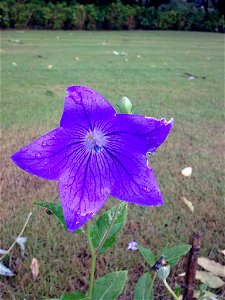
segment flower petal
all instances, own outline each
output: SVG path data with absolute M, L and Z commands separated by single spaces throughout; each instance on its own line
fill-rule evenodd
M 129 115 L 119 114 L 114 118 L 112 130 L 107 135 L 118 141 L 121 145 L 125 144 L 127 147 L 132 148 L 139 153 L 145 154 L 148 152 L 155 152 L 158 147 L 163 143 L 169 133 L 171 128 L 173 124 L 173 118 L 168 122 L 164 119 L 159 120 L 154 118 L 146 117 L 138 115 Z
M 139 153 L 136 148 L 136 145 L 131 143 L 126 143 L 126 141 L 122 139 L 118 139 L 114 137 L 110 136 L 109 142 L 104 149 L 104 153 L 106 153 L 105 161 L 107 161 L 110 167 L 108 172 L 111 179 L 113 185 L 111 191 L 111 195 L 121 200 L 141 205 L 153 205 L 155 206 L 163 204 L 162 196 L 153 172 L 147 165 L 147 159 L 146 155 Z
M 66 89 L 68 93 L 65 99 L 64 111 L 61 119 L 60 126 L 70 128 L 78 124 L 83 124 L 84 128 L 92 130 L 95 125 L 103 120 L 112 118 L 116 114 L 115 110 L 107 100 L 97 92 L 90 89 L 86 87 L 80 86 L 71 86 Z
M 59 179 L 60 175 L 67 166 L 69 164 L 70 164 L 76 152 L 79 151 L 80 145 L 80 141 L 82 134 L 82 128 L 76 128 L 76 131 L 67 130 L 62 128 L 57 128 L 36 140 L 32 143 L 16 152 L 11 157 L 14 163 L 24 170 L 32 174 L 45 179 L 54 180 Z M 83 135 L 87 133 L 84 132 Z
M 153 170 L 147 167 L 147 159 L 145 156 L 137 158 L 131 154 L 131 156 L 124 156 L 122 152 L 116 154 L 111 151 L 110 155 L 114 163 L 112 166 L 111 172 L 114 174 L 114 185 L 111 191 L 111 195 L 121 200 L 129 202 L 140 205 L 153 206 L 158 206 L 163 204 L 163 200 L 162 195 L 159 189 Z
M 59 181 L 59 190 L 66 224 L 69 231 L 73 231 L 80 227 L 85 223 L 102 207 L 110 193 L 111 185 L 112 184 L 108 172 L 109 167 L 102 152 L 94 154 L 93 153 L 84 151 L 77 159 L 77 163 L 67 169 Z

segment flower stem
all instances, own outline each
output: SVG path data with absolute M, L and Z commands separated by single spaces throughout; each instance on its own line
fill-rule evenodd
M 179 300 L 179 299 L 170 287 L 167 282 L 165 278 L 163 281 L 163 282 L 166 288 L 169 292 L 174 298 L 174 299 Z
M 149 299 L 152 291 L 153 290 L 153 286 L 156 278 L 157 277 L 157 273 L 155 271 L 150 285 L 149 288 L 147 296 L 147 299 Z
M 93 291 L 94 281 L 94 277 L 96 261 L 97 255 L 102 247 L 112 227 L 114 223 L 118 212 L 119 206 L 120 203 L 118 203 L 115 209 L 115 211 L 111 222 L 108 228 L 98 246 L 95 252 L 91 239 L 90 226 L 90 222 L 87 223 L 87 237 L 90 250 L 91 254 L 91 262 L 90 279 L 89 288 L 87 294 L 89 299 L 91 300 Z
M 95 252 L 96 257 L 98 253 L 102 247 L 112 227 L 115 221 L 118 211 L 120 203 L 118 202 L 117 206 L 116 206 L 114 214 L 111 222 L 108 228 L 99 244 Z
M 88 222 L 87 225 L 87 237 L 90 250 L 91 254 L 91 264 L 90 277 L 90 281 L 89 288 L 87 294 L 90 299 L 92 298 L 93 289 L 94 281 L 95 266 L 96 262 L 96 257 L 94 249 L 91 238 L 90 231 L 90 222 Z

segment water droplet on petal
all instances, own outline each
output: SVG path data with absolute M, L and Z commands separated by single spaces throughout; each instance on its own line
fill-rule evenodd
M 26 147 L 21 150 L 24 154 L 28 149 L 28 147 Z
M 47 142 L 45 141 L 42 142 L 42 147 L 46 147 L 47 146 Z
M 40 152 L 39 152 L 35 154 L 35 158 L 41 158 L 42 156 Z
M 148 157 L 153 156 L 153 152 L 149 151 L 147 152 L 147 156 L 150 156 Z

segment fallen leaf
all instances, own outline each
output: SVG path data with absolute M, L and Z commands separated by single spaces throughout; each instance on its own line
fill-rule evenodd
M 217 250 L 224 255 L 225 255 L 225 250 Z
M 221 277 L 225 277 L 225 266 L 224 266 L 219 263 L 204 257 L 199 257 L 198 260 L 198 265 L 199 265 L 206 270 L 216 275 Z
M 203 300 L 219 300 L 217 297 L 217 295 L 211 292 L 207 291 L 205 291 L 203 296 L 200 298 Z M 200 291 L 194 291 L 194 298 L 199 299 L 200 295 Z
M 39 263 L 37 259 L 35 258 L 33 258 L 30 266 L 33 277 L 33 280 L 36 280 L 39 274 Z
M 182 197 L 183 202 L 186 204 L 193 214 L 194 210 L 194 207 L 191 201 L 187 200 L 186 197 Z
M 16 243 L 20 246 L 21 254 L 22 259 L 25 253 L 25 244 L 27 240 L 27 237 L 20 237 L 16 239 Z
M 105 46 L 111 45 L 109 44 L 111 43 L 102 42 L 102 45 Z
M 116 55 L 127 56 L 128 54 L 126 52 L 122 51 L 113 51 L 113 54 Z
M 113 54 L 116 55 L 120 55 L 118 51 L 113 51 Z
M 187 177 L 191 176 L 192 172 L 192 167 L 187 167 L 182 170 L 182 175 L 186 177 Z
M 213 288 L 219 288 L 223 286 L 225 284 L 223 280 L 219 277 L 215 275 L 210 272 L 202 271 L 197 271 L 196 274 L 196 279 L 200 280 L 201 282 L 206 284 L 208 287 Z
M 15 275 L 10 269 L 5 266 L 0 262 L 0 275 L 5 276 L 10 276 L 10 277 Z
M 8 251 L 3 249 L 0 249 L 0 254 L 4 255 L 8 253 Z

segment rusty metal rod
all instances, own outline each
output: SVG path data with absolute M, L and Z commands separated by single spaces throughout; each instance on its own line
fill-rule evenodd
M 183 292 L 183 300 L 191 300 L 193 299 L 195 284 L 195 280 L 197 267 L 197 263 L 199 252 L 201 247 L 202 241 L 201 237 L 197 234 L 193 234 L 190 238 L 190 243 L 192 246 L 189 253 L 186 270 L 184 287 Z

